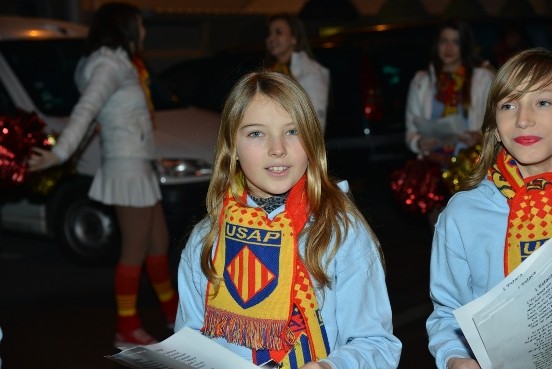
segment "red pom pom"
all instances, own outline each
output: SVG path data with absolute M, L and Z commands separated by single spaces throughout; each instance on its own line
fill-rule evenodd
M 407 160 L 405 167 L 392 172 L 390 178 L 391 189 L 396 200 L 401 206 L 408 211 L 417 213 L 426 214 L 433 210 L 444 206 L 447 200 L 447 192 L 441 178 L 441 168 L 439 164 L 426 159 L 421 160 L 415 159 Z
M 50 147 L 47 134 L 44 132 L 45 128 L 45 123 L 34 113 L 29 113 L 19 109 L 16 114 L 10 116 L 6 115 L 0 115 L 0 189 L 8 188 L 20 185 L 25 183 L 28 177 L 27 162 L 31 154 L 31 148 L 36 146 L 46 149 Z

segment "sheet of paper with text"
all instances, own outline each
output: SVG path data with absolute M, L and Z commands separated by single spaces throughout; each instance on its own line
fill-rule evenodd
M 139 369 L 226 369 L 230 368 L 249 369 L 259 369 L 259 367 L 228 350 L 195 330 L 186 327 L 180 330 L 165 340 L 156 344 L 145 346 L 139 346 L 122 351 L 114 355 L 105 357 L 130 368 Z
M 552 238 L 542 244 L 539 249 L 530 256 L 498 285 L 479 298 L 453 312 L 482 369 L 533 369 L 552 368 Z

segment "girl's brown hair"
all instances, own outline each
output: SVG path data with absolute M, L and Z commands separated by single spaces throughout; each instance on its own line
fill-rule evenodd
M 213 248 L 220 231 L 219 221 L 224 197 L 229 189 L 235 194 L 240 186 L 245 186 L 243 174 L 237 160 L 236 145 L 237 132 L 246 110 L 255 96 L 261 94 L 271 99 L 283 107 L 289 114 L 295 123 L 308 159 L 306 188 L 309 210 L 315 220 L 303 229 L 303 234 L 306 238 L 305 265 L 319 285 L 329 285 L 331 281 L 324 271 L 344 240 L 354 219 L 361 221 L 369 228 L 360 212 L 346 193 L 342 191 L 328 174 L 326 152 L 322 131 L 314 109 L 307 94 L 297 82 L 281 73 L 265 71 L 251 73 L 241 78 L 233 88 L 224 105 L 215 156 L 213 174 L 208 191 L 206 203 L 210 225 L 210 232 L 205 236 L 201 258 L 202 269 L 208 280 L 217 286 L 220 281 L 220 277 L 214 267 L 212 257 Z M 329 250 L 329 258 L 324 257 Z
M 462 186 L 467 189 L 475 188 L 487 175 L 488 170 L 496 161 L 497 155 L 503 146 L 497 139 L 497 131 L 496 112 L 499 107 L 499 103 L 506 97 L 516 99 L 529 92 L 552 84 L 552 52 L 543 48 L 534 48 L 520 52 L 508 60 L 498 71 L 491 85 L 488 96 L 482 129 L 483 136 L 482 141 L 482 151 L 481 156 L 472 173 Z
M 136 49 L 140 43 L 139 22 L 141 15 L 139 8 L 131 4 L 123 2 L 110 2 L 101 5 L 94 14 L 91 23 L 88 36 L 84 48 L 84 55 L 90 55 L 96 50 L 104 46 L 114 49 L 121 48 L 125 50 L 130 57 L 140 51 Z M 131 45 L 134 45 L 134 51 Z

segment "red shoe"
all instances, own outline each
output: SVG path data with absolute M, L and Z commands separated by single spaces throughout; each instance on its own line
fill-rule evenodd
M 121 349 L 126 349 L 138 346 L 148 345 L 157 343 L 159 342 L 141 328 L 136 329 L 131 331 L 125 332 L 117 332 L 115 339 L 114 346 Z

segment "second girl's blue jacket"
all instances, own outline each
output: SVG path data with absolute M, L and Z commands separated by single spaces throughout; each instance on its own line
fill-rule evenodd
M 486 293 L 504 279 L 504 249 L 509 209 L 506 199 L 492 182 L 486 179 L 479 186 L 471 190 L 455 194 L 439 217 L 436 225 L 432 248 L 431 263 L 430 291 L 435 310 L 429 317 L 426 325 L 429 338 L 429 348 L 436 359 L 437 368 L 446 369 L 446 360 L 451 357 L 470 357 L 471 352 L 460 331 L 452 311 Z

